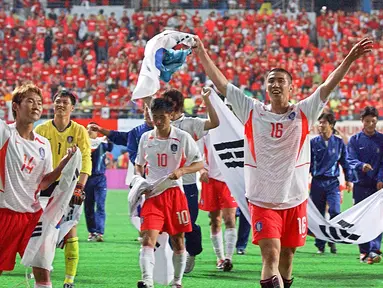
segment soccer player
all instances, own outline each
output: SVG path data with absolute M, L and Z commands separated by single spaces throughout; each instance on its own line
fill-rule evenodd
M 103 138 L 97 137 L 97 133 L 91 129 L 91 124 L 98 125 L 94 122 L 90 122 L 87 127 L 91 143 L 92 155 L 91 153 L 92 161 L 92 172 L 88 179 L 84 189 L 85 193 L 85 202 L 84 204 L 87 227 L 89 234 L 88 241 L 92 241 L 103 242 L 104 229 L 105 225 L 105 204 L 107 189 L 107 180 L 105 174 L 106 166 L 105 159 L 107 151 L 111 152 L 113 148 L 113 143 L 104 141 Z M 97 208 L 95 213 L 95 203 Z
M 83 190 L 92 169 L 91 151 L 90 140 L 86 128 L 75 122 L 70 119 L 71 113 L 74 109 L 76 102 L 76 96 L 68 90 L 61 90 L 53 96 L 54 115 L 54 119 L 39 125 L 35 128 L 35 132 L 45 137 L 50 141 L 53 158 L 53 167 L 56 167 L 63 157 L 67 148 L 78 146 L 82 154 L 82 167 L 79 178 L 70 204 L 81 205 L 85 196 Z M 79 247 L 76 226 L 74 226 L 67 235 L 65 239 L 65 262 L 66 272 L 64 283 L 64 288 L 69 288 L 74 287 L 74 278 L 76 274 L 79 258 Z M 50 196 L 54 189 L 58 185 L 58 180 L 47 189 L 41 192 L 41 196 Z
M 16 123 L 8 125 L 0 119 L 0 228 L 0 273 L 13 270 L 17 253 L 23 256 L 25 249 L 42 213 L 42 209 L 37 196 L 41 189 L 45 189 L 60 177 L 61 172 L 72 156 L 76 149 L 70 149 L 52 172 L 52 157 L 49 140 L 33 132 L 33 124 L 41 118 L 43 98 L 41 90 L 33 84 L 29 83 L 16 87 L 12 94 L 12 111 Z M 41 288 L 46 287 L 51 287 L 49 271 L 38 267 L 33 267 L 36 283 L 35 287 Z
M 171 125 L 170 121 L 174 116 L 172 103 L 163 99 L 159 98 L 152 101 L 151 108 L 155 129 L 144 133 L 140 140 L 136 163 L 136 175 L 143 176 L 146 169 L 146 178 L 148 182 L 152 183 L 168 175 L 168 179 L 154 191 L 149 192 L 141 210 L 142 248 L 140 252 L 140 264 L 143 280 L 138 282 L 137 287 L 153 287 L 154 251 L 157 238 L 160 232 L 166 232 L 170 235 L 173 251 L 174 279 L 171 287 L 177 288 L 182 286 L 181 282 L 186 264 L 186 256 L 184 244 L 184 233 L 192 231 L 190 216 L 186 197 L 182 190 L 182 176 L 187 174 L 194 173 L 203 168 L 202 158 L 197 145 L 189 134 Z M 154 197 L 150 193 L 155 193 Z
M 238 233 L 236 246 L 237 254 L 240 255 L 245 255 L 246 253 L 246 249 L 251 229 L 251 227 L 248 221 L 240 209 L 241 208 L 237 208 L 236 216 L 239 218 Z
M 293 89 L 291 75 L 286 70 L 279 68 L 274 68 L 266 76 L 266 87 L 272 104 L 266 105 L 257 100 L 246 97 L 242 91 L 230 83 L 214 64 L 204 47 L 202 42 L 197 36 L 195 50 L 207 74 L 221 93 L 228 98 L 236 115 L 245 126 L 245 171 L 246 195 L 249 201 L 249 206 L 252 220 L 253 234 L 253 243 L 260 246 L 263 262 L 261 277 L 261 287 L 290 287 L 293 281 L 292 274 L 292 262 L 297 247 L 304 245 L 307 232 L 307 221 L 306 212 L 308 192 L 308 181 L 310 157 L 310 144 L 308 136 L 310 128 L 316 121 L 325 105 L 332 90 L 336 87 L 346 74 L 354 61 L 372 50 L 372 41 L 364 39 L 356 44 L 338 67 L 333 71 L 322 85 L 309 97 L 295 104 L 290 104 L 289 100 Z
M 347 149 L 342 139 L 334 134 L 334 128 L 336 121 L 334 115 L 330 113 L 323 113 L 318 117 L 319 125 L 319 135 L 311 140 L 311 159 L 310 170 L 312 177 L 310 197 L 320 213 L 324 216 L 326 211 L 326 204 L 329 204 L 329 209 L 330 219 L 340 214 L 341 196 L 339 186 L 340 184 L 338 179 L 339 175 L 339 163 L 342 167 L 345 175 L 346 187 L 349 192 L 352 188 L 352 172 L 347 161 Z M 318 249 L 317 254 L 324 254 L 326 241 L 315 239 L 315 245 Z M 336 254 L 337 251 L 335 243 L 329 243 L 330 252 Z
M 189 133 L 196 142 L 208 133 L 208 130 L 218 127 L 219 121 L 217 114 L 210 101 L 209 97 L 211 93 L 210 89 L 203 88 L 202 97 L 206 106 L 208 115 L 208 119 L 186 117 L 184 114 L 184 98 L 181 92 L 175 89 L 166 90 L 162 95 L 163 98 L 173 103 L 174 117 L 171 124 L 176 127 Z M 198 216 L 198 188 L 196 182 L 196 174 L 194 173 L 183 176 L 183 186 L 188 202 L 189 210 L 191 215 L 192 229 L 191 233 L 185 233 L 186 245 L 186 249 L 188 253 L 187 260 L 187 264 L 185 269 L 185 273 L 190 273 L 193 269 L 195 265 L 195 257 L 202 252 L 202 241 L 201 228 L 196 223 Z
M 353 194 L 354 203 L 356 204 L 383 188 L 383 134 L 376 131 L 376 127 L 379 116 L 377 109 L 371 106 L 367 106 L 361 113 L 361 119 L 363 126 L 363 130 L 350 138 L 350 140 L 347 146 L 348 152 L 348 159 L 350 166 L 354 173 L 355 177 L 354 181 Z M 360 261 L 364 263 L 372 264 L 381 262 L 381 252 L 380 250 L 382 238 L 382 233 L 377 238 L 369 242 L 365 243 L 359 245 L 360 255 Z
M 225 182 L 225 180 L 219 169 L 218 165 L 214 159 L 213 150 L 209 135 L 206 135 L 203 139 L 204 145 L 205 167 L 200 172 L 200 180 L 202 183 L 202 188 L 199 209 L 210 212 L 211 230 L 211 234 L 210 236 L 217 259 L 217 269 L 222 269 L 226 272 L 231 271 L 233 267 L 232 260 L 237 238 L 237 233 L 235 224 L 236 210 L 238 206 Z M 223 219 L 226 228 L 224 233 L 225 243 L 225 250 L 224 247 L 221 226 L 222 220 Z

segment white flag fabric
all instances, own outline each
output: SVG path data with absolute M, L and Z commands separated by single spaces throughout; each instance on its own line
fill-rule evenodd
M 310 231 L 314 234 L 316 238 L 330 242 L 350 244 L 360 244 L 368 242 L 374 239 L 383 232 L 383 188 L 369 197 L 330 220 L 326 220 L 319 212 L 313 202 L 309 198 L 308 207 L 308 224 Z
M 66 211 L 73 194 L 81 169 L 82 161 L 81 153 L 78 149 L 63 169 L 59 183 L 54 190 L 49 198 L 48 203 L 29 241 L 21 262 L 25 266 L 30 267 L 30 266 L 43 268 L 49 270 L 53 262 L 56 247 L 56 243 L 59 236 L 60 221 Z
M 226 183 L 232 195 L 237 202 L 239 207 L 249 223 L 251 223 L 249 210 L 245 194 L 244 169 L 244 127 L 242 124 L 224 103 L 213 89 L 210 98 L 211 102 L 217 113 L 221 124 L 216 128 L 209 131 L 210 136 L 210 140 L 214 149 L 213 152 L 216 162 L 222 174 L 226 180 Z
M 192 34 L 169 30 L 165 30 L 163 33 L 158 34 L 148 41 L 145 47 L 144 59 L 141 68 L 137 84 L 133 92 L 132 97 L 133 100 L 143 98 L 154 95 L 160 88 L 160 70 L 156 67 L 155 62 L 155 55 L 158 50 L 162 48 L 170 49 L 177 45 L 182 43 L 190 47 L 192 47 L 194 39 Z
M 154 254 L 155 258 L 155 262 L 153 278 L 154 282 L 163 285 L 169 285 L 174 277 L 174 270 L 172 260 L 173 252 L 169 244 L 169 235 L 164 232 L 158 236 Z M 139 187 L 134 187 L 129 191 L 128 198 L 129 208 L 132 209 L 129 213 L 131 222 L 136 228 L 139 232 L 141 224 L 140 217 L 137 216 L 136 202 L 138 201 L 138 196 L 133 194 L 139 194 Z M 168 176 L 166 176 L 161 178 L 154 183 L 150 183 L 155 195 L 156 187 L 160 187 L 163 183 L 167 182 Z M 134 182 L 136 186 L 141 186 L 143 181 L 138 177 Z M 141 206 L 144 202 L 143 196 L 141 197 Z

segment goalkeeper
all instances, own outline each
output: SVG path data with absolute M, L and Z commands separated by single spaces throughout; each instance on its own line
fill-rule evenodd
M 91 153 L 91 147 L 90 142 L 86 128 L 75 122 L 70 119 L 71 113 L 74 109 L 76 102 L 76 96 L 68 90 L 61 90 L 53 97 L 54 115 L 54 119 L 41 124 L 35 128 L 35 132 L 48 139 L 51 145 L 53 162 L 53 169 L 57 166 L 66 153 L 67 149 L 74 146 L 78 146 L 82 154 L 82 168 L 78 182 L 69 205 L 81 205 L 85 197 L 83 189 L 92 170 Z M 79 247 L 76 226 L 74 226 L 65 237 L 65 273 L 64 288 L 70 288 L 74 287 L 74 278 L 76 275 L 79 258 Z M 45 190 L 41 191 L 41 196 L 49 197 L 58 183 L 58 180 Z

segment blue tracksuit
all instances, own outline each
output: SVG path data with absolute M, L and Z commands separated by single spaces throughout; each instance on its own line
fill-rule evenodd
M 135 160 L 137 155 L 139 143 L 142 135 L 146 132 L 151 130 L 154 129 L 145 123 L 143 124 L 138 126 L 129 131 L 130 132 L 110 131 L 109 137 L 110 141 L 118 145 L 122 145 L 127 147 L 127 149 L 129 156 L 130 161 L 134 164 L 135 164 Z
M 348 151 L 348 158 L 352 171 L 353 169 L 354 183 L 353 193 L 354 203 L 357 204 L 377 191 L 377 182 L 383 182 L 383 134 L 376 132 L 371 136 L 366 135 L 363 131 L 351 137 L 347 147 Z M 375 240 L 359 245 L 360 253 L 376 252 L 380 250 L 382 235 L 379 235 Z M 362 170 L 364 164 L 370 164 L 374 170 L 364 173 Z
M 105 220 L 105 204 L 107 188 L 107 183 L 105 173 L 106 167 L 105 163 L 106 151 L 112 151 L 113 147 L 113 143 L 101 143 L 96 150 L 92 151 L 92 174 L 89 178 L 84 189 L 86 196 L 84 206 L 85 210 L 86 222 L 89 233 L 93 233 L 104 234 Z M 96 213 L 94 208 L 96 203 Z
M 236 215 L 239 219 L 238 236 L 236 245 L 236 249 L 246 249 L 250 232 L 251 228 L 251 226 L 244 215 L 240 209 L 241 208 L 237 208 Z
M 345 175 L 345 181 L 351 181 L 352 173 L 348 162 L 347 161 L 347 149 L 342 139 L 332 134 L 327 143 L 322 136 L 317 136 L 310 141 L 311 147 L 311 160 L 310 171 L 312 175 L 311 191 L 310 196 L 313 202 L 316 206 L 321 214 L 325 215 L 326 204 L 328 202 L 330 218 L 337 216 L 340 212 L 341 197 L 340 196 L 339 182 L 338 178 L 340 174 L 339 167 L 339 163 L 342 167 Z M 316 239 L 315 244 L 319 249 L 323 250 L 325 246 L 326 242 L 322 240 Z

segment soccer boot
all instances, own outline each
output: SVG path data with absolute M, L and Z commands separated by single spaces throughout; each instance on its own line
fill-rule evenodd
M 223 265 L 223 270 L 224 272 L 228 272 L 232 270 L 233 266 L 232 261 L 229 259 L 225 259 Z
M 137 282 L 137 288 L 152 288 L 155 286 L 146 283 L 145 281 L 141 280 Z

